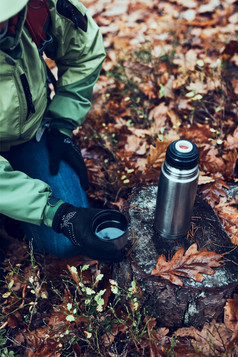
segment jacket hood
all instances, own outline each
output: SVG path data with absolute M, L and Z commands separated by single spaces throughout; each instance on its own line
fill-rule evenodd
M 6 36 L 1 39 L 0 42 L 0 49 L 15 58 L 19 58 L 21 53 L 20 43 L 20 39 L 27 13 L 27 6 L 25 6 L 18 14 L 9 19 L 8 30 Z

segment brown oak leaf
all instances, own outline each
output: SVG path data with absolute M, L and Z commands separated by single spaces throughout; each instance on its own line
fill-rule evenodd
M 221 202 L 221 200 L 227 197 L 227 192 L 223 189 L 225 188 L 229 189 L 230 187 L 223 179 L 223 178 L 220 173 L 211 176 L 213 177 L 215 181 L 204 185 L 199 189 L 199 193 L 203 196 L 201 197 L 208 202 L 212 208 L 216 208 L 214 207 Z
M 237 212 L 238 195 L 237 197 L 230 200 L 231 201 L 222 202 L 214 208 L 216 213 L 219 217 L 226 231 L 230 237 L 233 244 L 238 245 L 238 210 Z
M 178 329 L 175 333 L 178 338 L 189 338 L 191 344 L 198 353 L 197 357 L 198 356 L 211 356 L 211 348 L 213 352 L 212 356 L 236 356 L 236 350 L 234 345 L 234 354 L 230 354 L 228 347 L 232 337 L 232 331 L 228 329 L 224 323 L 219 323 L 214 320 L 209 323 L 205 323 L 201 331 L 192 326 Z M 192 356 L 189 352 L 188 356 Z M 183 354 L 183 356 L 187 356 L 187 355 Z
M 235 345 L 238 350 L 237 341 L 238 343 L 238 294 L 234 294 L 234 295 L 233 299 L 228 299 L 224 308 L 224 322 L 227 328 L 232 331 L 232 336 L 230 340 L 227 344 L 227 349 L 233 349 Z
M 166 262 L 166 258 L 164 255 L 160 255 L 157 261 L 155 270 L 153 268 L 151 275 L 160 277 L 168 280 L 172 283 L 176 285 L 183 286 L 183 281 L 178 277 L 181 276 L 192 279 L 200 283 L 204 278 L 204 277 L 201 273 L 210 275 L 215 273 L 212 267 L 219 267 L 222 257 L 223 256 L 213 251 L 208 251 L 207 249 L 197 250 L 197 244 L 195 243 L 190 246 L 186 252 L 185 252 L 184 248 L 179 248 L 170 261 Z
M 233 331 L 236 329 L 238 329 L 238 294 L 234 294 L 234 295 L 233 299 L 228 299 L 224 308 L 224 322 L 227 328 L 228 328 Z

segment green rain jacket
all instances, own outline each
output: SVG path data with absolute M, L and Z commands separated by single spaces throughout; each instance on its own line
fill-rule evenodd
M 87 9 L 77 0 L 69 0 L 87 19 L 87 32 L 80 28 L 76 28 L 73 22 L 68 18 L 59 14 L 56 7 L 58 0 L 47 0 L 52 23 L 51 32 L 52 40 L 45 49 L 45 54 L 56 62 L 58 69 L 58 78 L 55 96 L 47 107 L 47 91 L 45 62 L 39 54 L 36 45 L 33 41 L 27 28 L 24 24 L 27 9 L 23 9 L 18 15 L 18 20 L 16 36 L 4 37 L 0 42 L 0 152 L 8 151 L 10 147 L 28 141 L 34 137 L 43 119 L 54 123 L 62 128 L 67 122 L 76 127 L 82 123 L 91 105 L 93 87 L 98 78 L 100 70 L 105 54 L 102 37 L 98 27 L 91 17 Z M 51 188 L 44 182 L 29 177 L 22 172 L 14 171 L 8 161 L 0 155 L 0 213 L 17 220 L 39 225 L 43 224 L 52 225 L 52 214 L 48 201 L 52 194 Z M 32 105 L 29 107 L 29 97 L 27 103 L 26 92 L 26 80 L 30 91 Z

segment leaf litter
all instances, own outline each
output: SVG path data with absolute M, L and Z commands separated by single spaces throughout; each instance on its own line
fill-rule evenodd
M 107 53 L 100 77 L 95 87 L 93 106 L 86 119 L 84 126 L 75 130 L 75 140 L 80 146 L 88 168 L 90 183 L 89 198 L 94 204 L 120 209 L 126 201 L 133 187 L 137 186 L 157 184 L 166 149 L 170 142 L 179 138 L 194 140 L 200 149 L 200 173 L 199 191 L 202 196 L 214 209 L 234 244 L 238 245 L 237 198 L 229 199 L 226 189 L 237 182 L 238 137 L 237 133 L 238 57 L 238 43 L 234 37 L 238 29 L 237 4 L 234 0 L 200 2 L 196 0 L 188 1 L 177 0 L 173 2 L 151 0 L 145 1 L 97 0 L 83 0 L 85 4 L 101 28 Z M 93 341 L 88 327 L 94 320 L 93 315 L 84 316 L 85 307 L 79 299 L 75 305 L 73 284 L 79 285 L 79 268 L 89 264 L 89 269 L 83 272 L 82 283 L 90 285 L 103 270 L 104 278 L 96 287 L 95 293 L 105 288 L 103 310 L 107 310 L 113 297 L 110 287 L 111 269 L 81 256 L 64 260 L 51 257 L 38 257 L 33 266 L 27 248 L 16 240 L 10 246 L 8 259 L 5 264 L 6 283 L 1 289 L 1 330 L 7 327 L 8 348 L 12 348 L 22 356 L 65 356 L 70 345 L 73 349 L 72 356 L 92 356 L 95 351 L 90 351 Z M 146 328 L 143 335 L 132 343 L 126 342 L 127 350 L 120 349 L 120 340 L 126 337 L 131 330 L 131 321 L 128 315 L 127 326 L 116 322 L 109 333 L 102 334 L 101 342 L 105 345 L 104 356 L 142 356 L 165 356 L 173 349 L 174 356 L 237 356 L 238 331 L 237 326 L 237 293 L 233 298 L 227 300 L 224 310 L 224 323 L 214 322 L 205 324 L 201 332 L 192 327 L 176 330 L 176 343 L 173 334 L 166 327 L 158 329 L 156 320 L 148 316 L 142 321 Z M 221 255 L 199 249 L 193 244 L 186 252 L 180 248 L 168 262 L 163 256 L 159 256 L 153 274 L 182 286 L 181 276 L 201 281 L 204 274 L 213 274 L 215 268 L 221 264 Z M 102 317 L 98 311 L 101 322 L 113 317 L 108 310 Z M 57 73 L 55 63 L 45 58 L 53 72 Z M 117 307 L 117 314 L 122 321 L 122 307 Z M 78 296 L 82 297 L 82 290 L 77 289 Z M 113 350 L 117 346 L 119 350 Z

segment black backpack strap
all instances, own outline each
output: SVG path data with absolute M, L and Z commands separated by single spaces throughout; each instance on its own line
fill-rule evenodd
M 58 13 L 64 16 L 73 22 L 75 26 L 75 28 L 79 28 L 85 32 L 87 32 L 88 25 L 88 21 L 87 16 L 82 14 L 74 5 L 67 0 L 58 0 L 57 3 L 57 9 Z

